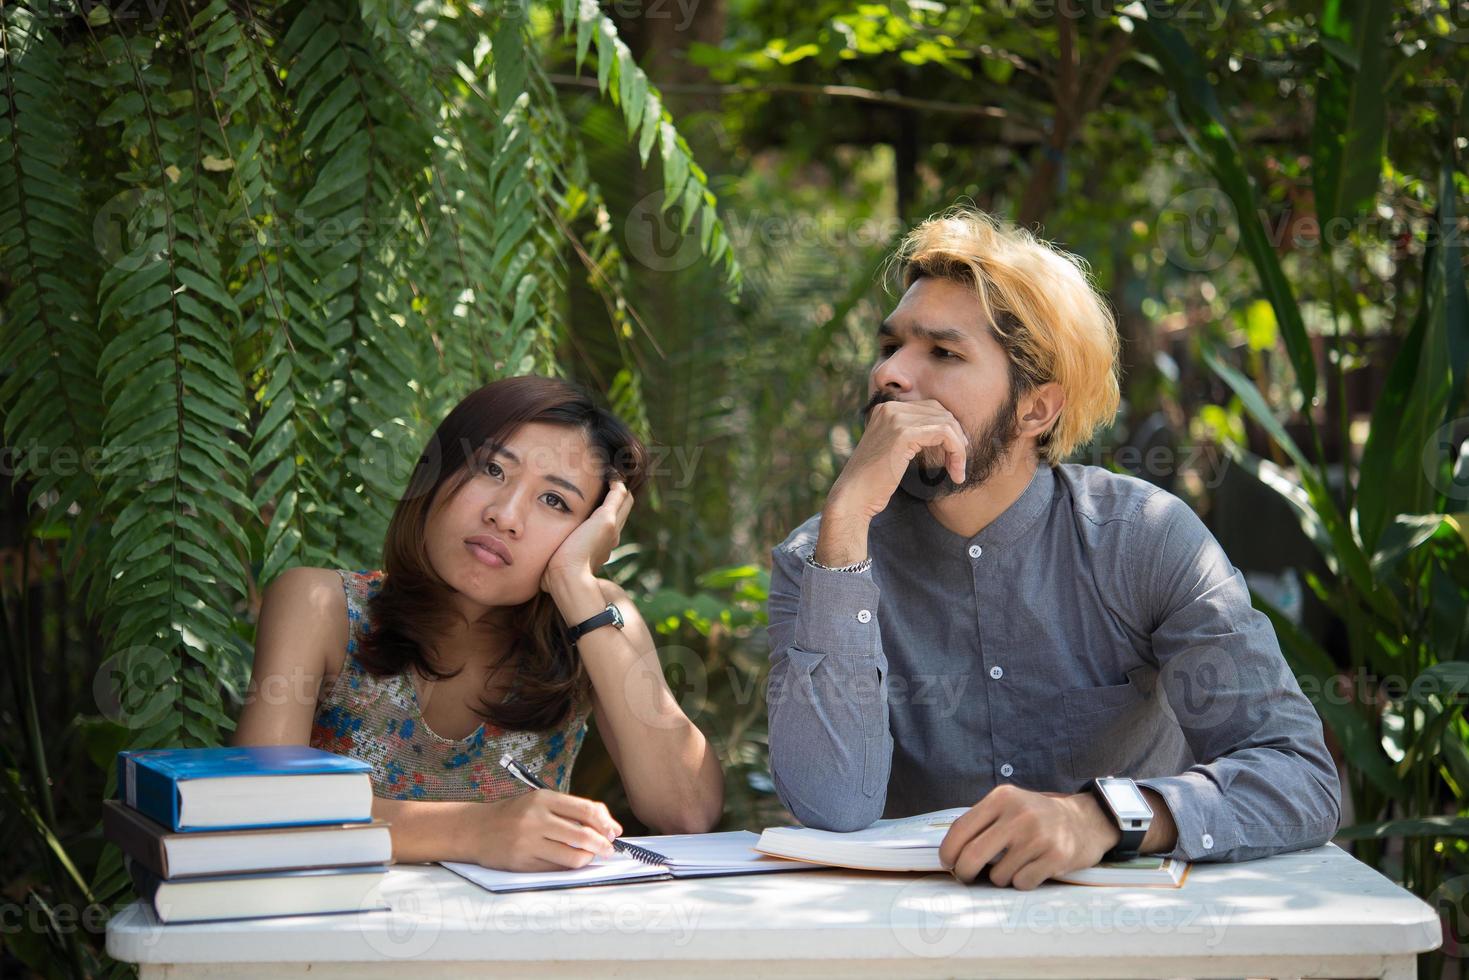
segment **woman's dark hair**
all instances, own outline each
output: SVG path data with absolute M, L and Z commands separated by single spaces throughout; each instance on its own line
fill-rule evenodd
M 457 675 L 435 670 L 426 652 L 458 617 L 450 600 L 454 590 L 436 574 L 427 556 L 425 534 L 430 508 L 443 488 L 441 507 L 472 478 L 492 447 L 505 444 L 522 425 L 535 422 L 580 429 L 606 469 L 596 506 L 603 502 L 610 478 L 617 475 L 634 494 L 646 479 L 647 450 L 623 422 L 597 405 L 580 388 L 558 379 L 523 375 L 493 382 L 466 396 L 440 424 L 419 458 L 389 524 L 384 544 L 382 589 L 369 601 L 371 628 L 359 642 L 358 661 L 374 676 L 396 675 L 410 668 L 433 680 Z M 506 663 L 513 664 L 512 696 L 498 702 L 482 699 L 477 711 L 488 723 L 508 729 L 542 731 L 557 726 L 589 693 L 589 680 L 551 596 L 540 591 L 532 599 L 507 611 L 504 629 L 510 636 Z

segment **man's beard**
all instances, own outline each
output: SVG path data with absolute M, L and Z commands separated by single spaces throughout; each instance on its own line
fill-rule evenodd
M 900 483 L 901 489 L 922 500 L 931 500 L 979 487 L 993 475 L 1018 439 L 1018 398 L 1012 386 L 1010 396 L 985 425 L 976 431 L 965 431 L 966 457 L 964 480 L 958 484 L 949 477 L 942 447 L 925 447 L 910 463 Z M 864 425 L 871 410 L 879 403 L 898 400 L 879 391 L 869 401 L 862 411 Z

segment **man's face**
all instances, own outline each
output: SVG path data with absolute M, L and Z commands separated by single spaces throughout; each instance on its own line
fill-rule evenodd
M 934 446 L 916 457 L 903 486 L 927 496 L 945 495 L 982 484 L 991 475 L 1018 438 L 1015 394 L 1010 389 L 1008 356 L 991 333 L 981 305 L 968 287 L 947 279 L 923 277 L 911 286 L 878 331 L 879 353 L 869 379 L 869 401 L 863 415 L 881 401 L 936 400 L 955 417 L 967 436 L 966 479 L 958 486 L 944 474 L 942 451 Z

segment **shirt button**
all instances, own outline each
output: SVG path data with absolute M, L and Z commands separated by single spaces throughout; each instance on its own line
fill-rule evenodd
M 1004 672 L 1002 668 L 998 666 L 993 666 L 989 672 L 990 678 L 997 680 L 1002 678 Z
M 1013 774 L 1014 770 L 1013 765 L 1006 763 L 1000 767 L 1000 772 L 1002 776 L 1008 778 Z
M 1207 833 L 1202 835 L 1201 843 L 1205 849 L 1213 849 L 1214 841 L 1211 835 Z
M 977 545 L 971 545 L 968 549 L 968 553 L 971 558 L 977 559 L 981 557 L 982 553 L 982 547 L 976 544 Z
M 862 609 L 857 612 L 856 619 L 861 623 L 865 624 L 871 621 L 872 615 L 870 611 L 866 609 Z

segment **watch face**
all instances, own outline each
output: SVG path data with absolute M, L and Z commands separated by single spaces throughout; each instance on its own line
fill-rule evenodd
M 612 614 L 612 623 L 616 628 L 621 629 L 624 627 L 624 620 L 619 608 L 614 604 L 609 604 L 609 609 Z
M 1133 781 L 1125 778 L 1103 777 L 1097 781 L 1103 793 L 1119 818 L 1126 820 L 1138 820 L 1151 818 L 1152 810 Z

